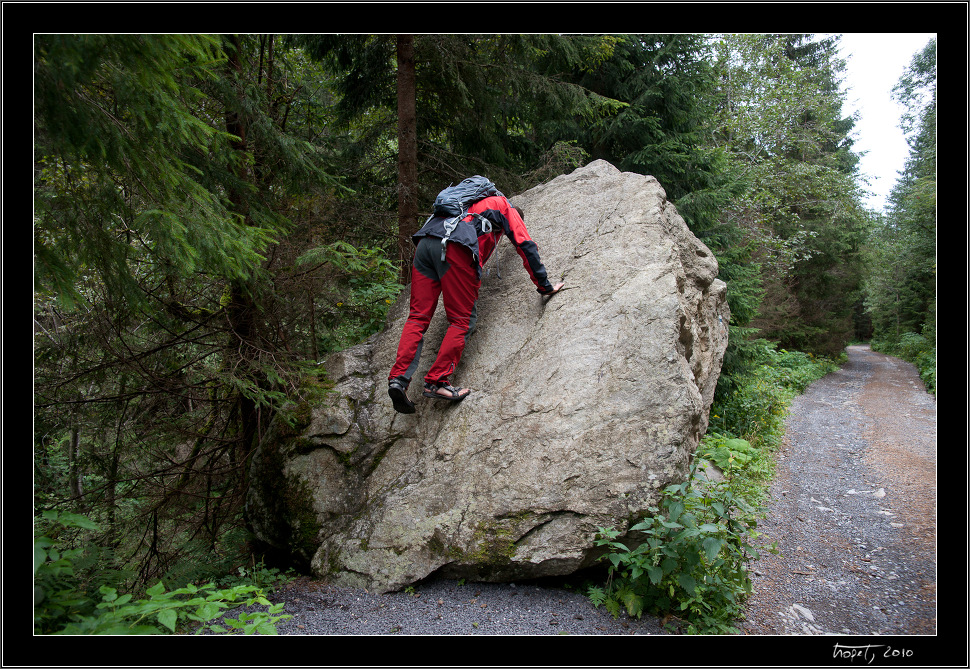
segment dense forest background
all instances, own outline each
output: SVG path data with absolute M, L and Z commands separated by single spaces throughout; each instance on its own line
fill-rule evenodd
M 81 513 L 97 527 L 89 559 L 130 589 L 158 580 L 185 582 L 226 572 L 245 559 L 247 457 L 284 402 L 326 387 L 317 361 L 382 329 L 387 308 L 407 283 L 411 234 L 423 221 L 437 191 L 472 174 L 485 174 L 511 196 L 595 159 L 657 177 L 695 234 L 715 252 L 729 291 L 731 339 L 714 407 L 739 407 L 738 391 L 775 350 L 836 357 L 850 341 L 863 340 L 917 362 L 935 392 L 936 252 L 936 43 L 932 40 L 901 75 L 895 93 L 909 111 L 904 125 L 912 150 L 885 213 L 863 207 L 865 184 L 852 143 L 854 118 L 844 114 L 838 39 L 801 35 L 676 35 L 532 35 L 36 35 L 34 43 L 34 507 L 37 518 L 50 511 Z M 752 438 L 738 411 L 721 409 L 712 425 L 729 436 Z

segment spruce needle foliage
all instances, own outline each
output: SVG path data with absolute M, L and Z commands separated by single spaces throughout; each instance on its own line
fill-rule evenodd
M 282 404 L 314 389 L 321 372 L 304 353 L 309 333 L 290 324 L 304 316 L 290 307 L 291 260 L 300 254 L 288 237 L 299 231 L 298 245 L 307 237 L 309 203 L 344 193 L 329 171 L 327 146 L 308 143 L 301 84 L 290 79 L 290 64 L 305 67 L 305 59 L 277 47 L 273 36 L 129 35 L 41 35 L 35 39 L 36 138 L 35 143 L 35 504 L 39 510 L 65 505 L 91 515 L 104 530 L 99 538 L 112 552 L 105 565 L 127 570 L 130 585 L 185 571 L 198 555 L 219 556 L 203 563 L 212 570 L 239 550 L 248 455 Z
M 113 297 L 140 304 L 139 273 L 162 264 L 183 277 L 201 268 L 233 279 L 251 276 L 270 231 L 245 224 L 238 212 L 233 212 L 223 193 L 202 184 L 199 156 L 240 160 L 226 150 L 232 136 L 196 115 L 205 100 L 199 85 L 213 77 L 213 67 L 223 59 L 217 38 L 198 36 L 39 35 L 36 39 L 35 88 L 37 134 L 35 223 L 36 289 L 50 290 L 69 304 L 82 297 L 78 284 L 85 273 L 94 272 Z

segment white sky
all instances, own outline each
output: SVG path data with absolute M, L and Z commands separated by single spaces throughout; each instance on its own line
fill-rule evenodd
M 861 158 L 860 169 L 870 180 L 869 190 L 875 192 L 866 202 L 868 209 L 883 211 L 889 194 L 905 164 L 909 149 L 899 125 L 900 114 L 903 110 L 892 98 L 892 90 L 914 57 L 937 34 L 911 33 L 842 33 L 841 55 L 847 62 L 845 85 L 848 89 L 844 111 L 847 115 L 858 109 L 860 116 L 854 128 L 855 143 L 852 150 L 857 153 L 868 152 Z

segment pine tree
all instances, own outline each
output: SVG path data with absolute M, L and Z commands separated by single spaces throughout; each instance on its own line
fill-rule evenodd
M 413 251 L 409 238 L 429 213 L 426 205 L 418 205 L 419 215 L 413 216 L 413 202 L 431 202 L 440 189 L 473 174 L 486 174 L 510 195 L 530 187 L 546 161 L 570 154 L 566 147 L 543 143 L 540 128 L 552 119 L 605 113 L 617 104 L 560 78 L 562 69 L 576 67 L 610 49 L 611 38 L 544 35 L 435 35 L 414 36 L 356 35 L 297 36 L 292 39 L 314 58 L 327 64 L 336 78 L 338 128 L 348 133 L 347 164 L 360 163 L 362 168 L 353 171 L 355 187 L 363 194 L 378 193 L 368 207 L 388 211 L 398 206 L 395 229 L 384 228 L 384 237 L 398 240 L 397 261 L 408 266 Z M 414 98 L 415 114 L 413 129 L 399 112 L 402 91 L 396 69 L 404 46 L 413 47 L 415 79 L 406 99 Z M 416 156 L 413 174 L 397 162 L 413 150 Z
M 936 298 L 936 199 L 937 145 L 936 110 L 936 42 L 932 39 L 913 59 L 894 89 L 894 96 L 907 107 L 902 123 L 910 148 L 909 156 L 889 198 L 889 210 L 869 239 L 866 302 L 875 330 L 874 339 L 898 342 L 905 333 L 927 336 L 930 341 L 935 340 Z
M 83 273 L 95 272 L 113 298 L 137 303 L 143 300 L 135 267 L 162 265 L 184 277 L 201 268 L 230 277 L 250 276 L 269 231 L 241 224 L 220 193 L 207 187 L 195 166 L 205 157 L 225 155 L 230 136 L 193 113 L 204 97 L 198 86 L 211 76 L 211 64 L 221 56 L 217 40 L 199 36 L 37 35 L 36 40 L 35 75 L 36 161 L 35 253 L 37 289 L 50 290 L 69 302 L 81 297 L 78 280 Z
M 602 96 L 620 101 L 625 105 L 614 114 L 595 119 L 576 130 L 580 144 L 594 159 L 603 158 L 621 169 L 655 176 L 665 188 L 670 199 L 676 203 L 686 196 L 711 189 L 719 173 L 718 154 L 705 139 L 706 120 L 701 100 L 713 88 L 713 72 L 708 60 L 709 48 L 703 35 L 629 35 L 617 37 L 611 56 L 599 64 L 577 72 L 576 82 Z
M 296 99 L 303 85 L 287 78 L 288 57 L 274 36 L 37 36 L 35 65 L 36 141 L 35 423 L 38 452 L 47 457 L 38 504 L 60 503 L 65 494 L 55 454 L 69 446 L 71 481 L 82 475 L 100 483 L 73 489 L 90 513 L 107 522 L 108 543 L 123 547 L 144 580 L 178 566 L 194 550 L 212 551 L 227 528 L 239 525 L 248 454 L 286 396 L 300 383 L 302 364 L 290 344 L 306 336 L 297 328 L 282 327 L 290 301 L 278 299 L 292 275 L 279 259 L 298 255 L 285 240 L 302 199 L 337 184 L 326 170 L 326 151 L 299 138 L 308 130 Z
M 849 134 L 853 119 L 842 117 L 838 78 L 844 64 L 836 57 L 836 39 L 812 40 L 809 36 L 725 35 L 717 39 L 718 69 L 722 88 L 717 115 L 716 141 L 728 151 L 732 171 L 747 187 L 725 212 L 725 218 L 753 244 L 754 254 L 750 260 L 760 266 L 765 295 L 753 324 L 763 336 L 788 347 L 820 353 L 837 353 L 854 334 L 853 308 L 858 299 L 861 276 L 860 243 L 870 222 L 860 205 L 860 186 Z

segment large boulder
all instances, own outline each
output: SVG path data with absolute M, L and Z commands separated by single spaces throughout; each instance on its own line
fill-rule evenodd
M 490 581 L 568 574 L 591 564 L 599 554 L 593 542 L 599 526 L 624 531 L 657 502 L 662 487 L 685 479 L 690 459 L 703 435 L 728 336 L 728 309 L 714 254 L 690 232 L 655 178 L 619 171 L 602 160 L 510 199 L 520 208 L 554 284 L 561 277 L 567 288 L 547 302 L 537 293 L 511 243 L 503 242 L 489 264 L 480 293 L 478 329 L 470 338 L 453 383 L 474 389 L 464 402 L 453 404 L 420 397 L 420 380 L 431 364 L 446 325 L 441 307 L 426 335 L 423 360 L 410 390 L 416 414 L 396 414 L 387 395 L 387 378 L 407 314 L 407 292 L 393 306 L 386 330 L 324 362 L 335 391 L 289 412 L 296 427 L 278 420 L 253 457 L 247 511 L 253 529 L 261 541 L 309 564 L 314 573 L 335 583 L 381 591 L 396 590 L 432 575 Z

